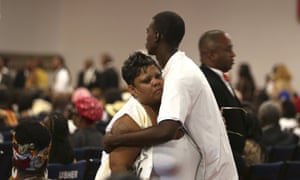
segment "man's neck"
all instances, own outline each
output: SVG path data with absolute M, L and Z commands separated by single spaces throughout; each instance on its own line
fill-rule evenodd
M 173 48 L 171 49 L 167 49 L 163 50 L 160 52 L 159 52 L 155 55 L 157 60 L 161 66 L 163 69 L 164 67 L 167 63 L 171 56 L 173 56 L 173 54 L 175 54 L 178 50 L 177 48 Z

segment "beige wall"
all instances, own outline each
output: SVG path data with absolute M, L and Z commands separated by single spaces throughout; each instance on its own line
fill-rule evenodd
M 24 0 L 0 0 L 0 13 L 1 17 L 0 22 L 0 51 L 3 52 L 3 51 L 28 53 L 54 53 L 59 51 L 59 30 L 58 26 L 60 17 L 60 5 L 59 0 Z
M 99 54 L 104 51 L 110 51 L 117 61 L 118 69 L 126 57 L 135 50 L 144 48 L 145 36 L 145 29 L 154 14 L 163 10 L 172 10 L 178 12 L 186 21 L 186 35 L 181 47 L 199 64 L 199 55 L 197 49 L 197 42 L 200 35 L 207 30 L 216 28 L 225 30 L 231 35 L 236 53 L 236 65 L 232 72 L 234 77 L 238 63 L 242 61 L 249 62 L 255 75 L 255 79 L 259 85 L 263 84 L 266 73 L 270 71 L 274 63 L 283 62 L 287 64 L 294 76 L 293 84 L 299 92 L 300 76 L 299 68 L 300 46 L 300 38 L 299 33 L 300 25 L 296 17 L 296 0 L 254 0 L 250 1 L 230 0 L 223 1 L 217 0 L 192 0 L 188 1 L 176 0 L 134 0 L 122 1 L 112 0 L 108 1 L 100 0 L 10 0 L 1 0 L 1 10 L 2 18 L 0 22 L 0 51 L 5 50 L 40 52 L 61 52 L 65 57 L 73 75 L 82 67 L 82 61 L 88 57 L 98 58 Z

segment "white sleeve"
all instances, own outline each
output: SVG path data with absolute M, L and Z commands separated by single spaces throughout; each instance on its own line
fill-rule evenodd
M 53 86 L 53 90 L 56 92 L 64 92 L 68 89 L 69 85 L 69 83 L 70 79 L 69 74 L 67 70 L 63 69 L 64 70 L 61 70 L 57 73 L 56 80 Z
M 171 79 L 168 77 L 165 81 L 164 87 L 161 104 L 158 119 L 158 123 L 161 121 L 168 119 L 184 122 L 185 120 L 191 105 L 191 97 L 189 94 L 189 87 L 187 87 L 187 83 L 184 83 L 185 79 L 180 79 L 176 78 L 176 77 Z

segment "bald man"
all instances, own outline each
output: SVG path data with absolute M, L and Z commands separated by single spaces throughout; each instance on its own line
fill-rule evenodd
M 246 135 L 246 131 L 245 116 L 244 112 L 240 109 L 242 106 L 234 91 L 231 87 L 230 83 L 227 78 L 226 73 L 231 69 L 234 62 L 235 54 L 233 50 L 233 46 L 230 38 L 228 34 L 221 30 L 211 30 L 204 33 L 200 38 L 198 46 L 200 54 L 201 65 L 200 68 L 205 75 L 213 91 L 215 97 L 217 101 L 219 108 L 222 109 L 225 107 L 235 107 L 235 109 L 225 110 L 223 111 L 223 115 L 226 125 L 228 135 L 234 158 L 240 178 L 242 178 L 246 171 L 246 165 L 244 159 L 242 158 L 243 154 L 243 150 L 245 145 Z

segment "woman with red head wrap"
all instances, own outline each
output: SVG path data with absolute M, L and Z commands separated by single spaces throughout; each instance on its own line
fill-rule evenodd
M 95 125 L 96 122 L 101 120 L 102 118 L 103 110 L 103 106 L 100 102 L 100 101 L 93 97 L 85 97 L 78 99 L 75 103 L 75 111 L 73 114 L 73 118 L 72 118 L 75 124 L 77 125 L 78 129 L 74 134 L 72 134 L 70 138 L 71 144 L 73 148 L 91 146 L 96 147 L 100 147 L 102 143 L 102 136 L 103 136 L 97 129 Z

